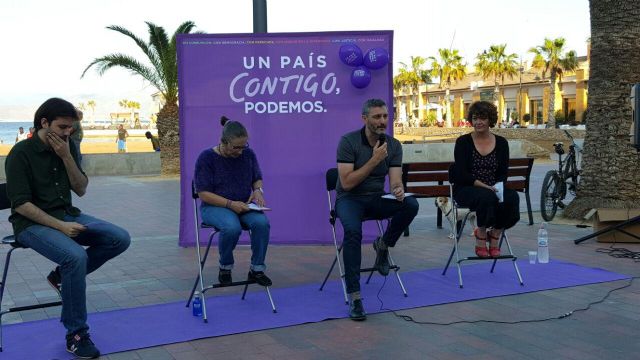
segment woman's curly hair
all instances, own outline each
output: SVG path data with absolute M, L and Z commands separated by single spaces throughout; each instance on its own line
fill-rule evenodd
M 474 117 L 489 118 L 489 127 L 493 127 L 496 125 L 498 116 L 497 113 L 497 107 L 493 104 L 487 101 L 476 101 L 469 107 L 467 117 L 467 119 L 471 124 Z

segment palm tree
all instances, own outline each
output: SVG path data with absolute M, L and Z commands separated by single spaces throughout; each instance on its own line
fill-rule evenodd
M 561 38 L 551 39 L 545 38 L 543 45 L 531 48 L 529 51 L 535 55 L 532 64 L 534 68 L 542 70 L 542 78 L 545 78 L 547 71 L 550 73 L 550 80 L 549 87 L 550 91 L 549 102 L 547 111 L 548 115 L 548 127 L 555 127 L 555 88 L 557 81 L 562 81 L 563 72 L 569 71 L 573 71 L 578 67 L 578 63 L 576 53 L 572 50 L 564 54 L 565 39 Z
M 413 104 L 418 104 L 419 102 L 418 96 L 420 96 L 419 87 L 421 84 L 425 84 L 431 81 L 429 71 L 423 68 L 426 62 L 425 58 L 418 56 L 410 56 L 411 64 L 407 65 L 406 63 L 400 62 L 401 67 L 399 70 L 399 74 L 395 76 L 393 80 L 394 84 L 394 89 L 398 90 L 405 89 L 409 89 L 414 100 L 412 100 Z
M 640 83 L 640 29 L 637 25 L 637 20 L 640 16 L 640 1 L 631 2 L 624 0 L 590 0 L 591 46 L 588 102 L 589 110 L 586 119 L 586 130 L 582 166 L 582 175 L 575 199 L 565 210 L 563 215 L 576 218 L 583 216 L 591 208 L 640 208 L 640 164 L 638 160 L 638 152 L 630 143 L 628 134 L 632 121 L 632 110 L 629 98 L 631 86 L 635 83 Z
M 427 59 L 431 60 L 431 66 L 430 75 L 439 78 L 439 87 L 445 89 L 445 106 L 447 113 L 447 126 L 452 127 L 452 116 L 450 106 L 450 101 L 449 97 L 450 93 L 450 88 L 453 82 L 463 79 L 466 74 L 466 64 L 465 64 L 457 49 L 450 50 L 445 48 L 438 49 L 439 55 L 439 60 L 434 57 L 430 57 Z
M 193 21 L 187 21 L 178 26 L 170 39 L 163 27 L 158 26 L 150 22 L 146 22 L 150 41 L 146 42 L 125 28 L 115 25 L 108 26 L 107 29 L 115 31 L 131 38 L 142 51 L 150 65 L 144 64 L 135 58 L 125 54 L 115 53 L 94 59 L 85 69 L 82 74 L 83 77 L 89 69 L 95 65 L 99 75 L 103 75 L 106 71 L 114 67 L 120 67 L 128 70 L 132 73 L 140 76 L 147 81 L 161 93 L 165 100 L 165 104 L 158 114 L 157 128 L 162 149 L 161 156 L 163 174 L 172 174 L 179 173 L 179 137 L 178 82 L 176 48 L 176 38 L 178 34 L 189 33 L 196 27 Z
M 506 44 L 501 44 L 499 45 L 491 45 L 488 51 L 485 50 L 477 55 L 477 61 L 475 65 L 476 69 L 480 74 L 484 80 L 491 78 L 494 80 L 493 102 L 498 107 L 499 103 L 500 82 L 504 86 L 505 75 L 512 79 L 519 71 L 519 66 L 516 60 L 518 56 L 514 53 L 510 54 L 506 54 Z
M 91 109 L 92 112 L 91 117 L 91 124 L 93 125 L 95 121 L 95 113 L 96 103 L 94 100 L 91 100 L 87 101 L 87 107 Z
M 127 99 L 120 99 L 122 100 L 118 101 L 118 105 L 122 108 L 123 112 L 128 112 L 129 110 L 129 102 L 131 102 Z M 116 120 L 119 124 L 119 115 L 121 114 L 117 114 Z M 125 122 L 124 120 L 123 123 Z
M 138 109 L 139 111 L 140 107 L 140 102 L 130 101 L 127 104 L 127 106 L 130 110 L 131 114 L 130 119 L 130 127 L 133 128 L 134 128 L 135 124 L 135 110 Z

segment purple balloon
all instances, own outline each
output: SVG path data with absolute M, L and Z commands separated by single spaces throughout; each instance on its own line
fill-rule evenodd
M 339 56 L 341 61 L 345 64 L 351 66 L 358 66 L 362 65 L 363 61 L 363 53 L 361 49 L 357 45 L 353 44 L 347 44 L 341 46 L 339 52 Z
M 377 47 L 379 48 L 373 48 L 368 51 L 367 52 L 364 57 L 364 64 L 367 68 L 375 70 L 380 69 L 389 63 L 389 54 L 387 50 Z
M 354 87 L 361 89 L 366 87 L 370 84 L 371 80 L 371 72 L 367 68 L 363 66 L 359 66 L 352 71 L 351 78 L 351 82 Z

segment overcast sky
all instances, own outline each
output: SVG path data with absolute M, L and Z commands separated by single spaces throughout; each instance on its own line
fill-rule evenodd
M 30 120 L 38 105 L 51 96 L 63 97 L 77 104 L 92 99 L 97 103 L 97 116 L 106 118 L 107 113 L 118 110 L 117 101 L 124 98 L 142 103 L 141 115 L 146 119 L 151 111 L 149 95 L 155 91 L 140 79 L 123 70 L 113 68 L 100 78 L 92 69 L 85 78 L 80 79 L 81 72 L 94 58 L 118 51 L 143 60 L 141 52 L 130 39 L 104 27 L 119 24 L 147 40 L 145 20 L 164 27 L 170 35 L 179 24 L 187 20 L 195 21 L 198 30 L 210 33 L 247 33 L 252 31 L 252 0 L 221 0 L 164 2 L 156 0 L 59 0 L 55 1 L 33 0 L 0 0 L 0 31 L 3 51 L 0 55 L 0 119 Z M 532 57 L 526 52 L 530 47 L 541 44 L 545 37 L 565 37 L 568 49 L 577 50 L 578 55 L 586 55 L 586 41 L 590 35 L 588 0 L 484 0 L 391 0 L 267 0 L 269 32 L 343 31 L 350 30 L 394 30 L 394 68 L 400 61 L 408 62 L 410 56 L 436 56 L 438 48 L 453 46 L 459 50 L 469 64 L 473 64 L 477 53 L 493 44 L 507 43 L 507 52 L 522 55 L 526 61 Z

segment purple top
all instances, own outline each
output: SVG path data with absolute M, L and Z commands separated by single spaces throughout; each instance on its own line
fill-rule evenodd
M 246 202 L 251 195 L 253 183 L 262 179 L 262 174 L 255 153 L 249 148 L 244 150 L 238 158 L 224 157 L 218 154 L 211 148 L 202 151 L 196 162 L 194 180 L 196 192 L 207 191 L 233 201 L 239 201 Z

